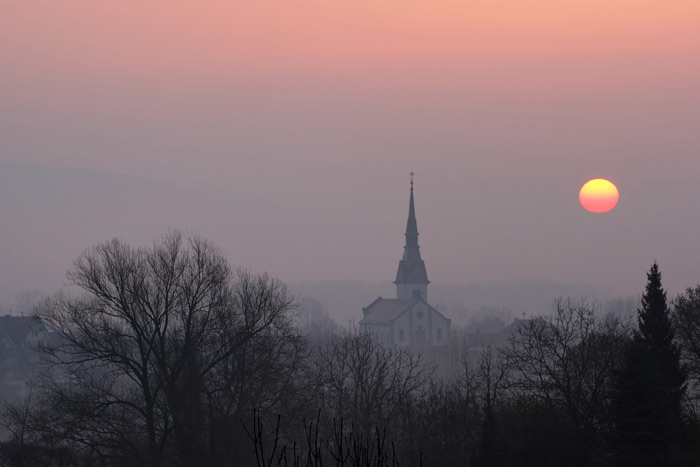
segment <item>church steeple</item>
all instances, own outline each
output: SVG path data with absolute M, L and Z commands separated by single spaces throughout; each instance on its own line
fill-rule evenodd
M 399 264 L 395 282 L 397 289 L 397 298 L 402 299 L 406 299 L 421 298 L 427 301 L 427 286 L 429 283 L 424 262 L 421 258 L 418 242 L 418 236 L 417 223 L 415 215 L 413 173 L 411 173 L 410 197 L 409 202 L 409 211 L 405 236 L 405 244 L 403 257 Z
M 410 192 L 409 211 L 407 224 L 405 236 L 406 236 L 406 247 L 410 246 L 418 248 L 418 238 L 417 223 L 415 215 L 414 196 L 414 191 L 413 172 L 411 172 Z

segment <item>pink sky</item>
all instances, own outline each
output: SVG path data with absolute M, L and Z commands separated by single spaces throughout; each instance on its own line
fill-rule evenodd
M 287 281 L 314 279 L 392 280 L 400 253 L 406 212 L 408 172 L 416 171 L 418 223 L 424 255 L 432 282 L 465 282 L 530 278 L 600 283 L 628 293 L 644 286 L 643 271 L 657 258 L 665 278 L 675 290 L 700 282 L 700 261 L 687 253 L 697 248 L 700 171 L 700 3 L 694 0 L 655 1 L 331 1 L 38 1 L 0 1 L 0 161 L 115 172 L 188 193 L 186 210 L 158 197 L 141 202 L 156 211 L 146 223 L 129 217 L 117 185 L 103 201 L 120 221 L 94 223 L 80 207 L 61 206 L 51 227 L 30 213 L 44 201 L 29 202 L 7 187 L 0 208 L 4 216 L 0 255 L 4 296 L 26 289 L 58 287 L 75 256 L 86 246 L 116 236 L 138 244 L 171 227 L 195 229 L 227 250 L 233 262 L 268 271 Z M 620 204 L 606 217 L 595 217 L 578 206 L 578 190 L 586 180 L 601 177 L 612 179 L 621 190 Z M 210 199 L 231 196 L 213 210 Z

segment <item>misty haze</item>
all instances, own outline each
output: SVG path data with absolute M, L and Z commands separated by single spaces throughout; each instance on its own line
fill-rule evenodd
M 170 2 L 0 1 L 0 466 L 176 466 L 685 466 L 700 466 L 700 150 L 700 3 L 680 2 L 421 1 Z

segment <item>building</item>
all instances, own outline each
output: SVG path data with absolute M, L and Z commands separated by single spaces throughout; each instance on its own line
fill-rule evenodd
M 392 299 L 378 298 L 363 310 L 363 318 L 360 322 L 360 331 L 372 333 L 380 342 L 402 346 L 440 346 L 449 342 L 450 325 L 451 321 L 428 303 L 428 280 L 425 264 L 421 257 L 418 236 L 417 223 L 415 214 L 413 176 L 411 176 L 409 211 L 405 237 L 405 243 L 403 256 L 399 263 L 395 281 L 396 289 L 396 298 Z
M 507 346 L 512 336 L 524 326 L 525 326 L 531 321 L 528 319 L 523 319 L 515 318 L 512 323 L 506 326 L 498 332 L 476 332 L 464 334 L 463 339 L 464 345 L 471 350 L 480 351 L 489 347 L 494 348 Z
M 24 394 L 27 389 L 27 383 L 46 367 L 42 363 L 42 356 L 37 349 L 48 342 L 49 336 L 47 330 L 37 317 L 4 315 L 0 317 L 0 397 L 17 396 Z

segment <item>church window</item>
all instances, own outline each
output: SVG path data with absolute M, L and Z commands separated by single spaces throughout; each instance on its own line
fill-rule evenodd
M 437 336 L 436 334 L 437 340 L 438 342 L 442 341 L 442 329 L 437 329 Z
M 403 342 L 404 338 L 404 331 L 403 329 L 399 329 L 399 342 Z
M 424 315 L 423 311 L 418 311 L 416 315 L 416 316 L 418 319 L 422 319 Z

